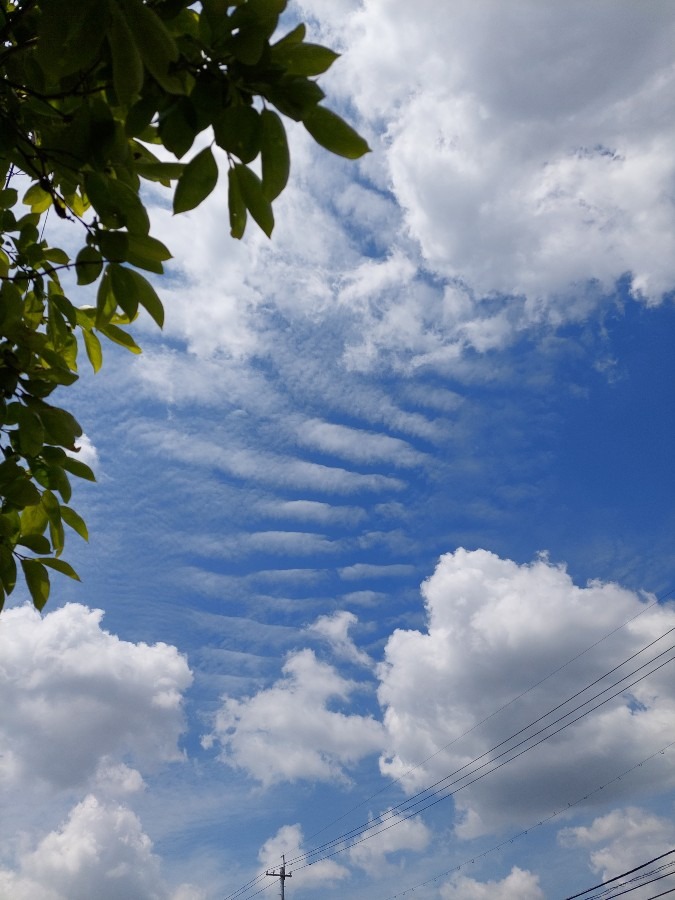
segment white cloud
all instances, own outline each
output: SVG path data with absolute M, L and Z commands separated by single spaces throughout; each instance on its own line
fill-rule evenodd
M 136 815 L 124 805 L 102 803 L 91 793 L 72 809 L 67 821 L 59 828 L 46 835 L 35 849 L 21 853 L 17 871 L 0 870 L 0 895 L 17 900 L 90 900 L 93 896 L 100 900 L 118 900 L 122 897 L 132 897 L 136 900 L 200 900 L 204 895 L 187 885 L 181 886 L 173 895 L 164 884 L 160 874 L 160 860 L 152 853 L 152 844 Z
M 58 830 L 48 834 L 34 851 L 22 856 L 19 875 L 4 874 L 13 897 L 33 898 L 38 897 L 78 900 L 96 896 L 104 900 L 115 900 L 122 896 L 153 900 L 166 897 L 166 892 L 159 889 L 159 860 L 152 853 L 152 845 L 133 812 L 124 806 L 101 804 L 93 795 L 89 795 L 71 811 L 68 821 Z
M 243 701 L 227 697 L 216 716 L 214 734 L 220 745 L 222 762 L 243 770 L 266 786 L 281 781 L 306 779 L 319 781 L 344 780 L 348 768 L 367 755 L 381 750 L 383 734 L 381 725 L 370 717 L 334 711 L 328 707 L 338 700 L 345 704 L 358 685 L 341 677 L 333 667 L 318 661 L 312 651 L 305 649 L 290 655 L 283 668 L 283 677 L 271 687 Z
M 283 854 L 289 861 L 304 855 L 305 851 L 303 847 L 303 833 L 300 824 L 282 826 L 277 833 L 266 841 L 261 848 L 258 855 L 260 863 L 267 869 L 278 871 Z M 294 889 L 302 889 L 322 887 L 326 888 L 349 877 L 349 870 L 334 860 L 327 859 L 319 861 L 307 867 L 293 873 L 293 865 L 288 865 L 286 871 L 291 873 L 293 880 L 291 884 Z
M 500 881 L 490 881 L 482 882 L 466 876 L 456 876 L 448 883 L 442 886 L 440 896 L 445 900 L 544 900 L 545 896 L 539 885 L 539 878 L 532 873 L 514 866 L 510 874 Z
M 309 555 L 331 553 L 339 549 L 339 542 L 329 540 L 325 535 L 308 532 L 270 530 L 232 535 L 217 539 L 211 537 L 197 536 L 188 543 L 202 555 L 226 557 L 241 557 L 247 554 L 262 553 L 273 555 Z
M 99 463 L 99 458 L 97 449 L 89 437 L 89 436 L 83 433 L 77 441 L 77 453 L 70 453 L 74 457 L 96 471 Z
M 191 436 L 169 429 L 145 429 L 140 426 L 133 430 L 138 440 L 153 450 L 183 462 L 209 467 L 240 479 L 255 483 L 271 484 L 279 487 L 308 489 L 332 493 L 354 493 L 360 491 L 397 491 L 403 489 L 403 482 L 398 479 L 378 474 L 364 474 L 337 467 L 331 467 L 295 458 L 229 446 L 225 449 L 220 445 L 195 435 Z
M 483 351 L 506 344 L 522 329 L 584 319 L 628 272 L 634 296 L 654 304 L 675 287 L 675 266 L 666 244 L 675 223 L 670 187 L 674 171 L 673 137 L 667 110 L 675 76 L 670 50 L 675 32 L 675 14 L 668 4 L 652 4 L 647 11 L 628 0 L 545 4 L 532 0 L 516 4 L 459 0 L 448 17 L 445 8 L 431 0 L 412 6 L 400 0 L 383 0 L 331 9 L 321 2 L 305 1 L 300 8 L 317 15 L 328 40 L 341 37 L 345 53 L 331 75 L 330 85 L 361 113 L 361 127 L 369 131 L 375 151 L 362 168 L 397 200 L 400 220 L 397 239 L 389 242 L 389 258 L 356 264 L 345 278 L 341 295 L 361 320 L 361 333 L 349 341 L 348 361 L 356 368 L 372 367 L 390 352 L 434 365 L 454 364 L 467 346 Z M 425 291 L 417 276 L 424 267 L 449 283 L 446 291 Z
M 393 564 L 383 565 L 359 563 L 349 566 L 340 568 L 339 573 L 340 577 L 345 580 L 354 580 L 364 578 L 380 578 L 397 577 L 409 575 L 414 571 L 414 566 L 407 564 Z
M 321 616 L 307 628 L 308 632 L 318 635 L 328 641 L 336 655 L 351 662 L 370 667 L 373 663 L 370 657 L 363 651 L 358 649 L 349 634 L 350 629 L 358 622 L 358 618 L 352 613 L 344 610 L 340 610 L 330 615 Z
M 299 442 L 307 446 L 315 448 L 323 452 L 341 457 L 356 463 L 373 463 L 388 462 L 396 466 L 409 467 L 421 465 L 425 456 L 414 449 L 406 441 L 383 434 L 373 433 L 316 419 L 311 419 L 300 423 L 297 432 Z
M 350 506 L 336 506 L 323 502 L 311 500 L 271 500 L 262 502 L 258 506 L 260 511 L 266 514 L 281 518 L 297 519 L 316 522 L 323 524 L 342 524 L 355 525 L 366 517 L 366 511 L 360 507 Z
M 442 557 L 434 574 L 423 585 L 429 630 L 398 630 L 389 638 L 380 672 L 379 696 L 388 736 L 388 754 L 381 759 L 381 768 L 411 792 L 447 775 L 486 752 L 675 625 L 675 608 L 662 606 L 649 611 L 497 715 L 490 715 L 604 635 L 646 608 L 638 596 L 613 584 L 592 583 L 583 589 L 575 586 L 566 571 L 544 559 L 522 566 L 483 550 L 470 552 L 462 549 Z M 672 675 L 667 667 L 500 771 L 459 792 L 454 799 L 460 815 L 458 832 L 463 838 L 516 822 L 523 823 L 575 800 L 669 742 L 675 703 Z M 647 768 L 642 777 L 664 789 L 675 784 L 675 775 Z M 646 659 L 669 646 L 664 640 Z
M 559 842 L 566 847 L 592 848 L 590 856 L 590 867 L 595 874 L 606 880 L 616 875 L 672 849 L 675 844 L 675 825 L 672 820 L 659 816 L 644 809 L 631 807 L 623 809 L 617 809 L 595 819 L 590 826 L 572 827 L 560 830 Z
M 387 862 L 387 856 L 404 851 L 422 852 L 427 847 L 431 839 L 431 831 L 419 817 L 407 818 L 394 812 L 390 809 L 381 814 L 379 820 L 369 819 L 377 831 L 377 821 L 384 820 L 381 831 L 362 843 L 358 843 L 349 850 L 349 858 L 352 863 L 372 875 L 381 875 Z
M 193 680 L 185 658 L 174 647 L 160 643 L 153 645 L 126 642 L 100 628 L 103 613 L 78 604 L 69 604 L 42 617 L 32 607 L 24 606 L 5 610 L 0 631 L 0 690 L 4 698 L 0 734 L 4 749 L 3 764 L 0 776 L 7 786 L 40 779 L 58 788 L 85 786 L 94 775 L 103 757 L 117 759 L 128 754 L 139 765 L 155 767 L 157 763 L 183 759 L 177 743 L 184 728 L 182 696 Z M 128 773 L 121 780 L 129 785 L 135 778 Z

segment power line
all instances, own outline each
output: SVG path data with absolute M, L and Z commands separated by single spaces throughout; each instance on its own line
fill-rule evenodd
M 307 840 L 311 840 L 371 801 L 382 793 L 389 790 L 409 775 L 491 719 L 515 703 L 589 652 L 632 622 L 663 601 L 675 592 L 675 586 L 668 591 L 650 603 L 643 609 L 581 651 L 554 670 L 508 701 L 465 731 L 408 769 L 401 775 L 329 823 L 307 837 Z
M 638 879 L 633 879 L 630 881 L 637 881 L 641 882 L 621 891 L 617 891 L 610 888 L 610 892 L 604 891 L 597 894 L 589 895 L 588 900 L 612 900 L 617 897 L 630 893 L 648 885 L 672 876 L 675 872 L 672 863 L 666 867 L 662 867 L 652 872 L 645 873 L 643 877 Z M 648 876 L 653 874 L 657 871 L 661 871 L 661 868 L 668 868 L 670 871 L 653 878 L 648 878 Z M 616 886 L 621 887 L 631 882 L 627 882 Z M 611 890 L 616 891 L 611 894 Z M 669 893 L 672 891 L 666 891 L 665 893 Z M 675 887 L 671 890 L 675 891 Z
M 663 755 L 675 745 L 675 740 L 669 744 L 657 750 L 620 773 L 613 778 L 575 800 L 556 810 L 544 818 L 497 844 L 434 876 L 422 882 L 417 883 L 399 893 L 390 896 L 385 900 L 395 900 L 419 888 L 424 887 L 446 876 L 459 871 L 466 866 L 502 848 L 527 835 L 587 800 L 616 782 L 621 780 L 634 771 L 658 756 Z M 584 892 L 573 897 L 581 897 Z M 593 890 L 597 885 L 586 890 Z M 567 900 L 574 900 L 570 896 Z M 657 857 L 652 863 L 661 857 Z
M 675 648 L 671 646 L 595 695 L 513 746 L 506 748 L 499 755 L 448 784 L 443 783 L 506 744 L 568 703 L 667 636 L 674 629 L 670 629 L 659 637 L 554 708 L 464 766 L 388 811 L 387 815 L 374 822 L 369 821 L 288 861 L 298 869 L 305 868 L 364 842 L 414 816 L 480 780 L 562 731 L 674 660 L 673 656 L 618 690 L 578 716 L 552 732 L 544 734 L 549 729 L 618 686 L 662 657 Z M 451 791 L 450 787 L 489 766 L 496 760 L 529 743 L 523 749 L 464 784 Z M 264 876 L 259 876 L 228 896 L 228 900 L 246 893 Z M 394 822 L 383 827 L 379 826 L 396 818 Z M 531 743 L 532 739 L 543 734 L 537 742 Z M 398 808 L 405 814 L 396 816 Z M 338 843 L 345 845 L 334 849 Z M 317 859 L 309 860 L 316 855 Z
M 336 838 L 290 860 L 289 864 L 297 864 L 334 847 L 339 843 L 346 843 L 343 847 L 295 868 L 305 868 L 371 838 L 425 810 L 497 770 L 584 717 L 675 659 L 672 657 L 574 719 L 476 778 L 452 791 L 447 790 L 454 784 L 476 773 L 501 757 L 515 750 L 600 697 L 675 648 L 672 646 L 594 696 L 516 744 L 504 750 L 496 757 L 448 784 L 440 785 L 516 738 L 609 676 L 674 631 L 675 626 L 559 704 L 483 754 L 432 785 L 413 795 L 390 809 L 385 817 L 359 825 Z M 611 631 L 469 729 L 399 776 L 392 784 L 399 782 L 408 774 L 421 766 L 552 677 L 675 592 L 674 587 L 635 615 Z M 223 899 L 233 900 L 251 890 L 267 873 L 260 874 Z M 390 787 L 388 785 L 312 835 L 321 833 Z M 374 829 L 394 818 L 396 822 L 376 831 Z M 413 813 L 408 813 L 412 808 L 427 803 Z M 361 835 L 361 840 L 346 844 L 351 839 Z M 397 809 L 409 815 L 397 816 Z M 432 802 L 426 801 L 443 794 Z
M 564 898 L 564 900 L 576 900 L 600 888 L 606 888 L 608 885 L 645 868 L 650 865 L 675 853 L 675 848 L 672 849 L 649 860 L 600 883 L 596 884 L 577 893 Z
M 629 673 L 596 695 L 517 743 L 451 782 L 444 783 L 486 757 L 550 715 L 571 699 L 575 698 L 584 691 L 578 692 L 566 701 L 522 728 L 517 732 L 469 762 L 449 774 L 437 782 L 391 808 L 386 816 L 375 822 L 364 823 L 321 845 L 289 861 L 298 868 L 305 867 L 296 865 L 311 856 L 317 855 L 337 844 L 372 831 L 367 837 L 355 842 L 352 846 L 387 830 L 391 825 L 374 832 L 379 825 L 394 818 L 399 810 L 404 813 L 408 813 L 405 818 L 397 819 L 396 824 L 418 814 L 490 774 L 557 734 L 666 665 L 675 660 L 675 655 L 627 685 L 623 685 L 620 689 L 574 719 L 536 741 L 482 774 L 452 791 L 448 791 L 452 786 L 486 768 L 494 762 L 517 749 L 594 701 L 658 659 L 675 648 L 671 646 L 651 660 Z M 624 664 L 638 654 L 634 654 L 620 665 Z M 584 690 L 598 682 L 596 681 L 587 686 Z M 409 812 L 416 807 L 421 807 L 414 812 Z M 649 648 L 654 642 L 638 652 Z M 438 799 L 429 802 L 434 797 Z

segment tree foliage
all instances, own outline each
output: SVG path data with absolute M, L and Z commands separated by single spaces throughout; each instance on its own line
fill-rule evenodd
M 66 527 L 87 539 L 86 523 L 70 506 L 70 476 L 94 480 L 93 472 L 75 456 L 82 428 L 70 412 L 50 402 L 55 389 L 75 383 L 81 347 L 96 372 L 102 364 L 101 337 L 140 353 L 128 327 L 143 308 L 161 327 L 164 308 L 146 273 L 161 275 L 171 251 L 150 233 L 151 224 L 143 199 L 143 186 L 152 181 L 172 190 L 174 214 L 194 209 L 217 187 L 217 155 L 227 162 L 230 234 L 241 239 L 249 216 L 269 237 L 274 226 L 273 203 L 288 182 L 290 161 L 283 116 L 303 123 L 314 139 L 330 151 L 355 160 L 369 149 L 363 139 L 342 119 L 322 105 L 325 96 L 315 79 L 329 68 L 338 55 L 328 48 L 307 42 L 302 23 L 278 40 L 275 36 L 287 0 L 119 0 L 0 0 L 0 351 L 0 609 L 21 569 L 35 606 L 42 610 L 50 592 L 49 569 L 77 579 L 74 569 L 62 559 Z M 44 222 L 51 213 L 74 228 L 80 249 L 71 254 L 45 240 Z M 68 295 L 87 285 L 96 305 L 77 305 Z M 208 144 L 183 162 L 201 133 L 206 133 Z

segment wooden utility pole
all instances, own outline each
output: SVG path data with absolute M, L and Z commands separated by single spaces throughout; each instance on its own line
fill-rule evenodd
M 292 877 L 292 874 L 286 872 L 285 855 L 282 855 L 282 864 L 279 871 L 267 871 L 266 876 L 277 877 L 280 879 L 281 888 L 281 892 L 280 894 L 281 900 L 285 900 L 285 879 Z

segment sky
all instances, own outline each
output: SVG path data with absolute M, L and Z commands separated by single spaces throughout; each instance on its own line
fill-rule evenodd
M 173 219 L 166 194 L 147 194 L 154 232 L 175 254 L 160 285 L 168 318 L 163 332 L 138 320 L 139 358 L 111 348 L 97 376 L 87 371 L 62 400 L 86 429 L 81 455 L 93 465 L 99 482 L 78 486 L 73 503 L 89 523 L 91 540 L 66 547 L 83 584 L 58 579 L 42 617 L 19 589 L 0 618 L 0 791 L 0 896 L 23 900 L 221 900 L 279 896 L 280 880 L 264 874 L 288 859 L 287 899 L 560 900 L 675 848 L 674 526 L 675 134 L 673 123 L 675 9 L 670 1 L 416 0 L 304 0 L 290 6 L 284 27 L 306 20 L 313 38 L 343 53 L 322 83 L 331 103 L 367 137 L 373 152 L 354 164 L 317 149 L 300 126 L 289 125 L 293 161 L 290 184 L 275 206 L 277 224 L 271 242 L 251 224 L 242 242 L 229 238 L 225 183 L 199 209 Z M 636 887 L 635 900 L 675 887 L 675 877 Z

